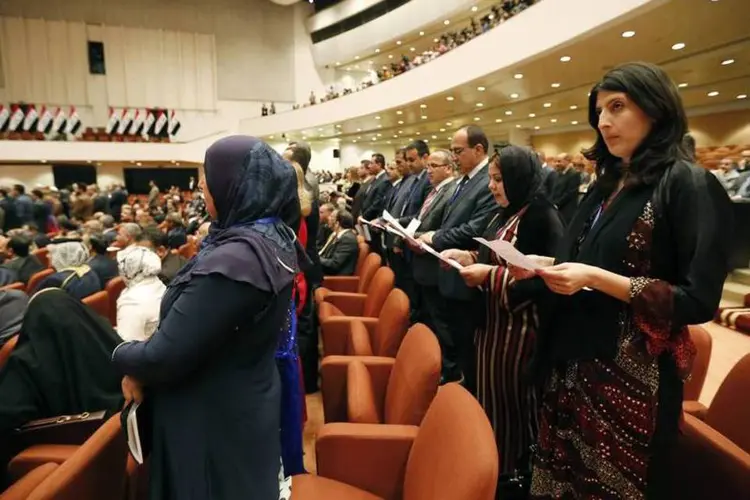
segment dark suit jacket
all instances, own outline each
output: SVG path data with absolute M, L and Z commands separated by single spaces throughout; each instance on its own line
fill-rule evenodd
M 387 176 L 384 174 L 374 180 L 367 186 L 365 186 L 365 193 L 362 207 L 361 216 L 367 220 L 374 220 L 381 216 L 387 200 L 388 195 L 392 189 L 392 185 Z
M 402 214 L 392 214 L 398 218 L 401 216 L 400 223 L 405 226 L 413 217 L 417 216 L 428 194 L 432 188 L 425 168 L 419 175 L 412 176 L 415 180 L 407 200 L 403 208 Z
M 438 230 L 441 226 L 445 210 L 452 195 L 455 189 L 456 180 L 454 179 L 439 191 L 421 222 L 421 223 L 414 236 L 418 236 L 426 232 Z M 417 284 L 424 286 L 438 286 L 438 273 L 440 268 L 438 259 L 432 255 L 414 253 L 412 263 L 414 278 Z
M 168 256 L 162 260 L 162 271 L 159 276 L 159 277 L 164 284 L 168 286 L 180 270 L 188 261 L 183 257 L 181 255 L 170 252 Z
M 353 275 L 355 271 L 358 258 L 358 245 L 355 233 L 351 230 L 346 230 L 326 248 L 320 259 L 324 275 L 335 275 L 346 276 Z
M 18 280 L 27 285 L 31 276 L 36 273 L 44 270 L 44 267 L 35 255 L 30 255 L 26 257 L 19 257 L 6 262 L 2 266 L 2 267 L 16 271 Z
M 361 183 L 359 188 L 353 199 L 351 207 L 351 212 L 354 219 L 356 221 L 362 212 L 363 203 L 365 198 L 365 194 L 373 180 L 374 179 L 370 179 L 365 182 Z
M 414 184 L 418 180 L 413 176 L 409 176 L 401 181 L 398 186 L 392 189 L 390 198 L 386 208 L 391 215 L 397 218 L 408 201 Z M 385 247 L 390 249 L 395 246 L 397 238 L 393 233 L 386 232 L 384 236 L 385 240 Z
M 438 251 L 449 249 L 459 249 L 470 250 L 478 248 L 478 244 L 473 238 L 482 236 L 487 224 L 498 207 L 488 187 L 487 176 L 488 165 L 485 165 L 478 173 L 465 184 L 454 201 L 446 208 L 441 227 L 433 236 L 433 247 Z M 455 269 L 445 270 L 441 268 L 438 276 L 440 291 L 445 297 L 462 300 L 471 300 L 478 291 L 476 288 L 469 289 Z
M 577 210 L 578 202 L 578 194 L 581 181 L 580 175 L 575 169 L 571 167 L 564 173 L 558 175 L 551 198 L 552 203 L 556 206 L 566 223 L 570 221 Z
M 327 241 L 332 232 L 331 228 L 327 224 L 323 223 L 319 227 L 316 238 L 316 247 L 319 252 L 323 247 Z

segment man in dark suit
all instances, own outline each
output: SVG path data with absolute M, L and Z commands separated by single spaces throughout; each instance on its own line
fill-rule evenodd
M 451 153 L 446 150 L 437 150 L 429 156 L 426 162 L 426 174 L 430 182 L 430 190 L 425 200 L 416 215 L 421 222 L 415 233 L 416 239 L 426 232 L 438 230 L 442 223 L 444 212 L 455 186 L 453 175 L 455 168 Z M 418 302 L 412 305 L 412 323 L 422 322 L 435 331 L 436 322 L 434 319 L 440 308 L 447 307 L 446 301 L 439 292 L 438 284 L 439 262 L 434 256 L 427 254 L 422 250 L 411 247 L 412 257 L 411 267 L 415 284 L 416 295 L 421 298 Z
M 453 249 L 474 250 L 479 245 L 473 238 L 481 236 L 497 207 L 488 185 L 488 158 L 489 142 L 483 130 L 476 126 L 468 126 L 456 131 L 451 143 L 451 151 L 458 166 L 459 176 L 445 211 L 440 229 L 423 234 L 420 238 L 438 251 Z M 450 305 L 437 312 L 436 332 L 443 348 L 443 381 L 459 380 L 464 376 L 467 389 L 474 390 L 474 353 L 472 347 L 477 308 L 480 304 L 478 290 L 468 288 L 456 270 L 441 268 L 438 278 L 440 292 Z
M 373 176 L 373 180 L 364 187 L 365 191 L 360 218 L 368 221 L 375 220 L 381 216 L 390 192 L 392 188 L 392 184 L 385 172 L 385 159 L 383 155 L 379 153 L 374 153 L 371 158 L 369 166 L 369 173 Z M 382 235 L 375 231 L 371 231 L 372 239 L 369 243 L 372 251 L 383 256 L 382 245 Z
M 430 152 L 429 148 L 425 142 L 421 140 L 417 140 L 408 145 L 405 149 L 404 154 L 404 159 L 409 169 L 410 174 L 415 180 L 411 187 L 407 202 L 404 205 L 400 214 L 392 214 L 401 218 L 400 221 L 405 227 L 404 220 L 407 225 L 411 218 L 415 217 L 418 213 L 425 199 L 432 188 L 429 178 L 427 174 L 426 165 Z
M 359 220 L 361 213 L 363 203 L 368 187 L 374 178 L 369 175 L 369 160 L 362 160 L 359 170 L 359 175 L 361 184 L 352 201 L 351 210 L 352 215 L 355 221 Z
M 22 282 L 26 285 L 32 275 L 43 270 L 44 267 L 37 257 L 30 253 L 31 238 L 24 234 L 18 234 L 11 237 L 7 242 L 7 248 L 5 248 L 5 252 L 8 258 L 2 265 L 2 267 L 14 271 L 18 281 Z
M 385 209 L 393 216 L 397 218 L 402 212 L 408 202 L 411 191 L 416 181 L 416 177 L 411 174 L 408 163 L 405 161 L 404 148 L 397 151 L 395 164 L 389 166 L 389 177 L 394 185 Z M 401 239 L 389 231 L 384 236 L 384 244 L 388 263 L 395 275 L 395 286 L 404 291 L 407 295 L 411 296 L 413 285 L 412 272 L 405 259 Z M 380 223 L 385 224 L 381 219 Z
M 336 209 L 332 203 L 324 203 L 319 210 L 319 217 L 320 225 L 316 237 L 316 247 L 319 252 L 326 243 L 332 232 L 329 221 Z
M 350 276 L 354 274 L 359 252 L 357 239 L 353 230 L 354 222 L 350 213 L 342 210 L 337 210 L 331 217 L 330 222 L 332 233 L 332 237 L 321 250 L 320 255 L 321 264 L 325 275 L 342 276 Z
M 566 224 L 571 221 L 577 209 L 579 189 L 581 182 L 581 177 L 577 170 L 572 166 L 570 156 L 566 153 L 562 153 L 556 158 L 556 163 L 557 176 L 552 194 L 551 200 L 558 209 Z

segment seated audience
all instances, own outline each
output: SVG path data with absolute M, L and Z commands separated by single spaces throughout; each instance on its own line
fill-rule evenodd
M 168 244 L 168 236 L 164 233 L 156 228 L 148 228 L 143 234 L 138 242 L 138 246 L 143 246 L 152 250 L 160 257 L 162 269 L 159 278 L 163 281 L 165 285 L 169 284 L 188 261 L 178 253 L 170 251 Z
M 138 340 L 147 340 L 154 332 L 158 325 L 162 298 L 166 290 L 165 284 L 158 278 L 161 271 L 161 259 L 152 251 L 144 247 L 132 246 L 118 252 L 117 257 L 117 264 L 120 275 L 126 281 L 126 286 L 117 301 L 117 332 L 124 341 Z
M 0 347 L 4 344 L 20 330 L 22 326 L 24 317 L 28 304 L 28 297 L 24 292 L 17 290 L 0 290 Z
M 117 247 L 122 249 L 134 244 L 142 234 L 141 226 L 132 222 L 122 223 L 119 229 L 115 242 Z
M 169 249 L 178 249 L 187 243 L 187 235 L 183 221 L 179 213 L 173 212 L 166 215 L 166 228 L 168 240 Z
M 316 245 L 318 252 L 322 249 L 332 234 L 332 230 L 329 224 L 330 217 L 335 211 L 334 205 L 330 203 L 325 203 L 319 207 L 319 219 L 320 223 L 316 238 Z
M 358 245 L 356 236 L 353 230 L 354 224 L 353 218 L 350 213 L 342 210 L 337 210 L 330 218 L 329 222 L 332 232 L 331 237 L 320 251 L 321 263 L 322 268 L 325 275 L 353 275 L 355 270 L 358 257 Z
M 100 279 L 87 263 L 89 256 L 88 250 L 81 240 L 61 239 L 52 242 L 49 246 L 50 265 L 57 271 L 44 279 L 31 294 L 49 288 L 61 288 L 76 298 L 80 300 L 103 289 Z
M 13 235 L 9 240 L 5 249 L 6 259 L 2 266 L 4 268 L 15 271 L 17 280 L 26 284 L 32 275 L 44 269 L 44 267 L 37 257 L 30 253 L 31 240 L 24 234 Z
M 117 262 L 108 255 L 108 244 L 104 236 L 100 234 L 94 234 L 89 239 L 89 245 L 94 254 L 88 262 L 89 267 L 96 273 L 99 278 L 102 285 L 105 286 L 112 279 L 118 276 L 118 271 Z

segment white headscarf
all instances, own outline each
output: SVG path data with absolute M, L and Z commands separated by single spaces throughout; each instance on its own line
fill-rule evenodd
M 89 257 L 89 253 L 87 248 L 82 242 L 72 241 L 55 244 L 53 240 L 53 244 L 48 245 L 50 262 L 53 268 L 58 272 L 67 269 L 81 267 L 86 263 Z
M 132 285 L 142 281 L 147 278 L 158 276 L 162 269 L 161 264 L 161 260 L 158 255 L 148 248 L 137 246 L 130 246 L 117 253 L 117 258 L 119 273 L 124 279 L 127 285 Z

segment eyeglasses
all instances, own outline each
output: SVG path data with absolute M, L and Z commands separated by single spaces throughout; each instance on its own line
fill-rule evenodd
M 429 163 L 427 164 L 427 168 L 435 169 L 436 168 L 444 167 L 448 167 L 451 165 L 447 164 L 443 164 Z
M 457 147 L 455 148 L 451 148 L 450 151 L 453 155 L 458 156 L 467 148 L 461 147 Z

